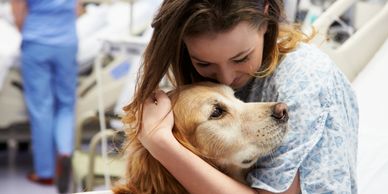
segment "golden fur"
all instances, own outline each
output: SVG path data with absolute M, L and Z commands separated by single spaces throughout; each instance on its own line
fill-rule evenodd
M 287 118 L 274 118 L 273 113 L 278 103 L 245 103 L 235 98 L 233 90 L 227 86 L 205 82 L 186 86 L 178 92 L 171 93 L 170 97 L 174 105 L 173 110 L 175 124 L 173 130 L 174 135 L 181 144 L 224 173 L 239 181 L 244 183 L 244 178 L 247 171 L 256 162 L 259 157 L 268 154 L 280 144 L 286 132 L 287 126 Z M 137 129 L 127 129 L 128 140 L 127 153 L 128 159 L 125 184 L 116 185 L 112 192 L 116 194 L 132 193 L 137 194 L 175 194 L 188 193 L 183 187 L 157 160 L 152 157 L 136 138 Z

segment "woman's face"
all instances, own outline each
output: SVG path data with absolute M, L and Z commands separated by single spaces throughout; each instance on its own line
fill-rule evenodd
M 249 25 L 247 22 L 241 22 L 229 31 L 218 33 L 203 34 L 198 36 L 191 37 L 185 37 L 184 41 L 187 47 L 193 66 L 201 76 L 216 80 L 220 83 L 228 85 L 236 89 L 245 85 L 250 79 L 252 74 L 258 71 L 261 66 L 264 40 L 264 35 L 266 31 L 266 25 L 264 25 L 258 30 Z

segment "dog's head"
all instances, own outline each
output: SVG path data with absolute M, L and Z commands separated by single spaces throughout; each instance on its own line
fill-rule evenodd
M 241 101 L 234 96 L 234 91 L 229 87 L 223 85 L 210 83 L 206 82 L 188 86 L 183 88 L 176 94 L 173 93 L 170 95 L 174 104 L 173 109 L 175 121 L 175 130 L 179 131 L 193 146 L 201 156 L 206 158 L 213 162 L 218 166 L 228 166 L 233 165 L 239 168 L 248 168 L 254 164 L 259 157 L 268 154 L 280 144 L 287 130 L 287 106 L 283 103 L 245 103 Z
M 288 116 L 285 103 L 245 103 L 234 97 L 234 91 L 229 87 L 223 85 L 206 82 L 185 86 L 169 93 L 173 106 L 174 119 L 175 123 L 173 132 L 178 141 L 187 148 L 233 178 L 244 183 L 244 172 L 255 163 L 258 158 L 269 153 L 280 144 L 286 132 Z M 139 129 L 135 127 L 127 129 L 126 133 L 128 138 L 126 151 L 128 151 L 127 180 L 126 184 L 117 184 L 113 190 L 115 194 L 128 193 L 141 194 L 166 193 L 188 193 L 185 189 L 156 159 L 151 156 L 138 140 L 136 136 Z M 130 117 L 126 120 L 130 121 L 135 117 Z

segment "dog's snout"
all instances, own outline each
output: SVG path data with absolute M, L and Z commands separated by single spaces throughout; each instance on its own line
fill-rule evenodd
M 271 116 L 277 120 L 281 122 L 285 122 L 288 121 L 288 110 L 287 110 L 288 108 L 286 104 L 284 103 L 278 103 L 273 106 L 272 114 Z

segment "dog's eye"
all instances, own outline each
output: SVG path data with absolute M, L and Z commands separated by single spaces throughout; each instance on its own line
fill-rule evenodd
M 223 115 L 224 111 L 220 106 L 215 106 L 212 113 L 211 112 L 210 119 L 218 119 Z

